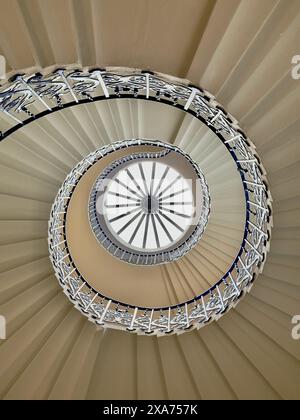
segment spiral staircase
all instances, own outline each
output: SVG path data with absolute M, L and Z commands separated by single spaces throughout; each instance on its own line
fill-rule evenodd
M 226 314 L 205 326 L 164 336 L 139 334 L 94 324 L 81 314 L 63 294 L 49 258 L 48 223 L 52 205 L 62 184 L 73 168 L 95 150 L 125 139 L 158 139 L 181 149 L 199 165 L 209 188 L 211 209 L 207 226 L 198 244 L 181 259 L 154 267 L 131 266 L 103 254 L 99 255 L 86 245 L 84 229 L 77 231 L 76 214 L 70 229 L 73 252 L 86 276 L 96 277 L 97 286 L 106 295 L 131 305 L 166 307 L 190 300 L 208 290 L 229 270 L 239 251 L 244 236 L 246 208 L 243 184 L 235 163 L 225 146 L 211 129 L 183 109 L 158 101 L 129 97 L 108 97 L 104 100 L 82 102 L 39 117 L 21 126 L 18 115 L 1 112 L 0 173 L 0 312 L 7 319 L 7 340 L 0 340 L 0 398 L 9 399 L 300 399 L 300 342 L 291 338 L 292 316 L 300 313 L 299 269 L 300 241 L 299 219 L 300 209 L 299 186 L 300 162 L 299 130 L 300 82 L 291 78 L 291 57 L 298 52 L 300 8 L 299 0 L 267 0 L 223 0 L 114 1 L 2 0 L 0 20 L 0 54 L 6 57 L 8 78 L 23 73 L 25 78 L 37 72 L 47 75 L 58 69 L 67 72 L 78 69 L 126 73 L 129 69 L 155 70 L 159 78 L 169 74 L 173 82 L 206 89 L 236 118 L 253 143 L 267 174 L 268 187 L 271 192 L 273 226 L 269 252 L 264 262 L 263 273 L 258 276 L 249 292 Z M 42 112 L 44 105 L 40 103 L 36 112 Z M 6 81 L 2 81 L 0 91 L 6 87 Z

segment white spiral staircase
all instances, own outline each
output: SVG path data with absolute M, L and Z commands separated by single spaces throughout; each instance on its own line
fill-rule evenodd
M 79 313 L 63 294 L 50 264 L 47 238 L 50 209 L 60 186 L 72 168 L 89 153 L 102 146 L 121 139 L 156 138 L 179 146 L 198 163 L 206 178 L 211 196 L 212 207 L 208 225 L 199 243 L 183 260 L 152 268 L 137 267 L 124 269 L 124 279 L 114 274 L 113 267 L 103 267 L 101 287 L 118 294 L 120 300 L 131 299 L 145 304 L 172 305 L 203 293 L 228 271 L 240 247 L 245 225 L 245 207 L 242 183 L 233 161 L 218 138 L 198 120 L 180 110 L 162 103 L 131 99 L 113 99 L 76 105 L 38 119 L 11 133 L 0 144 L 0 313 L 7 318 L 7 340 L 0 340 L 0 398 L 5 399 L 257 399 L 300 399 L 300 342 L 291 338 L 291 316 L 300 313 L 299 264 L 299 218 L 300 208 L 299 185 L 300 163 L 299 129 L 300 83 L 291 78 L 291 60 L 299 45 L 300 5 L 298 1 L 252 0 L 203 1 L 142 1 L 85 1 L 27 1 L 3 1 L 0 19 L 0 53 L 6 57 L 9 75 L 63 67 L 127 66 L 153 70 L 185 78 L 211 92 L 224 107 L 235 116 L 254 144 L 265 168 L 273 200 L 273 224 L 271 246 L 263 271 L 256 280 L 251 290 L 238 305 L 220 319 L 198 330 L 163 337 L 139 335 L 95 326 Z M 5 131 L 12 123 L 8 115 L 3 115 L 0 130 Z

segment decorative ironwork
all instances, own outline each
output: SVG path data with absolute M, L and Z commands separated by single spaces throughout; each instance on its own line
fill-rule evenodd
M 198 242 L 207 224 L 210 208 L 210 202 L 208 189 L 204 176 L 198 166 L 190 157 L 177 147 L 166 143 L 149 140 L 136 139 L 115 144 L 113 148 L 117 149 L 126 146 L 126 155 L 111 164 L 101 173 L 92 190 L 89 203 L 89 217 L 91 226 L 98 240 L 112 255 L 131 264 L 148 265 L 159 264 L 172 261 L 179 258 L 189 251 Z M 189 166 L 194 175 L 195 179 L 190 181 L 195 183 L 195 198 L 188 182 L 174 169 L 158 160 L 167 156 L 171 152 L 180 157 L 183 162 Z M 143 145 L 165 149 L 157 153 L 130 153 L 131 147 Z M 102 157 L 112 152 L 108 147 L 101 147 Z M 122 193 L 109 190 L 112 184 Z M 120 181 L 118 176 L 125 175 L 126 181 Z M 111 174 L 117 175 L 109 185 Z M 154 237 L 150 241 L 150 232 L 153 228 Z M 164 170 L 157 177 L 158 171 L 162 166 Z M 177 201 L 184 198 L 189 201 Z M 136 165 L 137 171 L 133 172 Z M 169 197 L 175 197 L 174 201 Z M 111 216 L 107 217 L 110 212 Z
M 1 121 L 1 141 L 14 131 L 35 119 L 64 107 L 101 99 L 124 97 L 160 101 L 184 110 L 199 119 L 214 131 L 224 144 L 235 161 L 243 182 L 247 207 L 246 222 L 243 239 L 240 250 L 229 271 L 212 287 L 206 292 L 185 303 L 164 308 L 149 308 L 133 307 L 102 296 L 87 285 L 72 264 L 63 235 L 62 213 L 76 183 L 76 172 L 72 171 L 65 181 L 52 208 L 49 229 L 49 247 L 56 274 L 67 295 L 84 314 L 98 324 L 147 333 L 163 334 L 180 331 L 194 327 L 200 327 L 229 310 L 235 304 L 245 291 L 250 289 L 253 281 L 263 267 L 269 247 L 272 221 L 271 196 L 266 178 L 266 173 L 256 153 L 254 145 L 238 126 L 238 122 L 220 106 L 212 95 L 200 88 L 188 85 L 185 81 L 146 71 L 120 69 L 106 70 L 62 70 L 46 75 L 16 76 L 14 80 L 0 88 L 0 114 L 5 116 Z M 85 171 L 98 156 L 90 154 L 76 170 Z

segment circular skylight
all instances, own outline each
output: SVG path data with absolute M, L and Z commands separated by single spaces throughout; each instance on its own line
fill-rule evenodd
M 178 171 L 166 164 L 151 160 L 134 163 L 119 171 L 109 184 L 105 194 L 104 213 L 107 224 L 114 235 L 119 237 L 120 241 L 136 250 L 163 250 L 181 238 L 192 223 L 194 211 L 193 195 L 191 185 Z
M 108 252 L 129 263 L 143 265 L 150 265 L 168 262 L 179 258 L 191 249 L 199 240 L 207 223 L 209 211 L 209 198 L 208 189 L 203 174 L 191 158 L 176 147 L 165 143 L 146 140 L 138 140 L 142 152 L 137 152 L 135 143 L 126 142 L 126 154 L 109 164 L 99 176 L 90 194 L 89 211 L 90 223 L 95 236 Z

